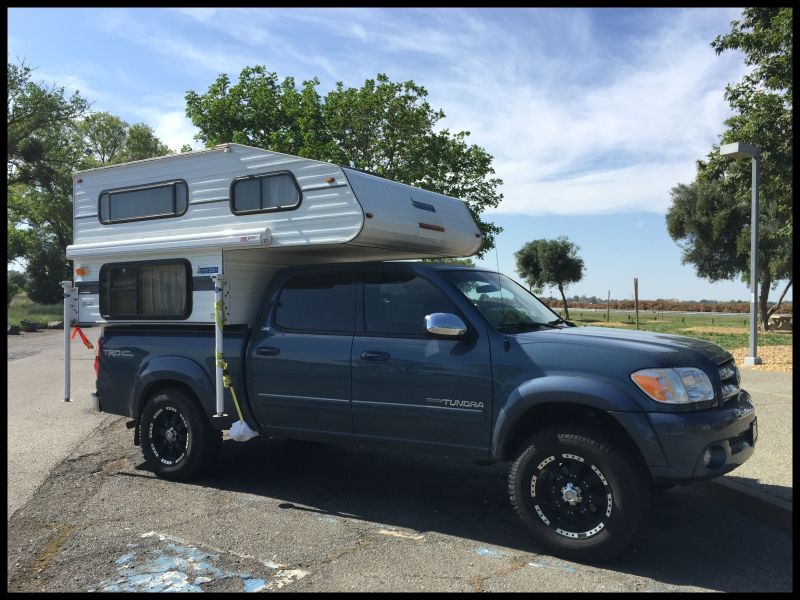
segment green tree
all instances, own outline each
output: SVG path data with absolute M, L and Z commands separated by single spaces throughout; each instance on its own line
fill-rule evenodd
M 698 161 L 698 176 L 690 185 L 680 184 L 671 190 L 672 203 L 665 217 L 670 236 L 682 247 L 682 263 L 694 265 L 698 275 L 711 281 L 728 280 L 738 277 L 750 285 L 751 170 L 750 161 L 732 161 L 720 155 L 719 145 L 739 141 L 758 146 L 761 150 L 761 173 L 759 193 L 759 266 L 758 299 L 761 326 L 767 330 L 770 315 L 779 308 L 793 281 L 792 231 L 793 227 L 792 173 L 793 161 L 792 128 L 792 8 L 758 7 L 744 9 L 742 19 L 732 21 L 732 31 L 715 39 L 711 44 L 718 54 L 727 50 L 740 50 L 750 71 L 740 82 L 726 86 L 725 97 L 735 114 L 726 121 L 727 129 L 704 161 Z M 787 283 L 777 304 L 770 308 L 768 304 L 769 291 L 788 278 Z
M 580 281 L 584 273 L 584 262 L 577 254 L 580 247 L 569 241 L 566 236 L 561 236 L 554 240 L 540 239 L 526 243 L 515 255 L 517 266 L 517 271 L 531 288 L 540 290 L 546 286 L 556 286 L 561 294 L 565 313 L 565 319 L 569 319 L 568 305 L 564 289 L 568 284 Z
M 361 88 L 346 87 L 340 82 L 322 98 L 317 91 L 319 79 L 306 80 L 298 87 L 291 76 L 280 82 L 276 74 L 261 66 L 243 68 L 235 85 L 223 74 L 202 94 L 192 91 L 186 92 L 187 115 L 200 131 L 196 138 L 209 146 L 230 142 L 247 144 L 285 153 L 331 162 L 372 172 L 387 178 L 465 200 L 484 237 L 478 257 L 492 247 L 500 228 L 479 218 L 486 208 L 497 206 L 503 197 L 498 190 L 503 181 L 493 176 L 492 156 L 479 146 L 467 143 L 468 131 L 452 133 L 447 129 L 435 129 L 445 116 L 442 110 L 433 110 L 426 100 L 427 90 L 411 81 L 393 82 L 384 74 L 366 80 Z
M 53 137 L 71 128 L 75 120 L 83 116 L 89 110 L 89 103 L 76 92 L 68 98 L 64 96 L 64 89 L 32 81 L 33 69 L 23 63 L 19 65 L 8 63 L 7 130 L 8 153 L 7 158 L 7 178 L 9 184 L 23 183 L 46 186 L 50 184 L 63 159 L 63 145 L 55 143 Z
M 8 103 L 8 173 L 7 196 L 8 218 L 8 262 L 25 263 L 29 282 L 29 297 L 35 301 L 48 304 L 61 301 L 62 295 L 58 282 L 70 278 L 71 272 L 65 256 L 66 246 L 72 241 L 72 173 L 77 170 L 167 153 L 169 149 L 157 140 L 149 127 L 143 124 L 130 126 L 119 118 L 107 113 L 86 114 L 90 104 L 76 93 L 67 99 L 62 88 L 32 81 L 32 68 L 8 63 L 9 98 Z
M 136 123 L 128 127 L 120 162 L 126 162 L 173 154 L 173 151 L 156 136 L 152 128 L 144 123 Z

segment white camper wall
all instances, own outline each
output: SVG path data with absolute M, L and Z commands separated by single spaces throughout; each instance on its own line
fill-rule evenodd
M 83 267 L 87 269 L 87 275 L 74 277 L 79 292 L 77 297 L 79 322 L 85 324 L 95 323 L 103 324 L 108 322 L 100 315 L 99 289 L 99 275 L 101 266 L 109 264 L 172 259 L 185 259 L 189 261 L 194 285 L 204 289 L 192 291 L 192 312 L 186 320 L 158 320 L 159 323 L 206 323 L 213 322 L 214 292 L 210 285 L 209 271 L 215 269 L 222 270 L 222 251 L 164 253 L 154 256 L 150 254 L 133 254 L 108 258 L 95 257 L 75 260 L 75 268 Z M 123 322 L 115 319 L 109 322 L 118 323 Z M 141 323 L 141 320 L 131 321 Z M 204 285 L 200 286 L 200 279 Z
M 339 243 L 350 241 L 361 229 L 364 217 L 361 208 L 350 189 L 340 167 L 335 165 L 230 143 L 228 151 L 217 149 L 128 163 L 76 173 L 74 177 L 74 242 L 68 249 L 68 257 L 73 259 L 94 254 L 158 253 L 180 248 L 253 246 L 249 241 L 242 242 L 240 238 L 270 230 L 270 247 Z M 183 179 L 189 187 L 188 212 L 179 216 L 103 224 L 98 219 L 99 196 L 103 191 Z M 292 171 L 301 189 L 302 201 L 296 209 L 248 214 L 233 214 L 229 201 L 231 184 L 238 177 L 281 171 Z

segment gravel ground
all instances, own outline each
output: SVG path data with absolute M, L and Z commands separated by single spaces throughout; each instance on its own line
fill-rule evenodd
M 783 346 L 763 345 L 757 347 L 757 354 L 763 360 L 763 364 L 746 367 L 759 371 L 766 371 L 788 373 L 792 373 L 793 359 L 792 345 Z M 749 348 L 739 348 L 732 351 L 736 362 L 740 367 L 744 364 L 744 359 L 749 353 Z

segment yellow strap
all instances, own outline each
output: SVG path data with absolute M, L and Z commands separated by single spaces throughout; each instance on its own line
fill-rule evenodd
M 223 384 L 225 388 L 230 390 L 239 419 L 243 422 L 245 421 L 237 399 L 230 375 L 225 372 L 228 368 L 228 364 L 224 359 L 223 352 L 215 352 L 215 358 L 216 366 L 223 370 Z M 220 329 L 223 330 L 224 318 L 224 301 L 215 302 L 215 320 Z

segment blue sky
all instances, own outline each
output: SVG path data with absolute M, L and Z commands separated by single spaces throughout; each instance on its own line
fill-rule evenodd
M 382 71 L 393 80 L 412 80 L 428 89 L 431 106 L 445 110 L 444 127 L 472 132 L 468 139 L 492 153 L 505 200 L 485 217 L 503 227 L 495 253 L 478 262 L 516 277 L 513 253 L 529 240 L 565 235 L 580 246 L 587 271 L 582 281 L 569 287 L 567 293 L 631 298 L 633 277 L 639 277 L 640 297 L 732 300 L 750 297 L 744 282 L 711 283 L 696 277 L 692 267 L 680 265 L 680 248 L 667 236 L 664 217 L 673 185 L 693 179 L 696 160 L 705 156 L 722 131 L 730 112 L 723 96 L 725 84 L 739 80 L 746 71 L 742 55 L 728 51 L 718 57 L 708 43 L 729 30 L 740 9 L 273 9 L 98 9 L 8 8 L 8 57 L 38 68 L 34 78 L 80 92 L 94 102 L 93 109 L 111 112 L 132 123 L 144 121 L 174 150 L 186 142 L 200 149 L 184 111 L 186 90 L 204 92 L 221 72 L 236 80 L 242 67 L 257 64 L 298 81 L 319 77 L 323 94 L 338 81 L 355 87 Z M 782 287 L 770 296 L 776 301 Z

